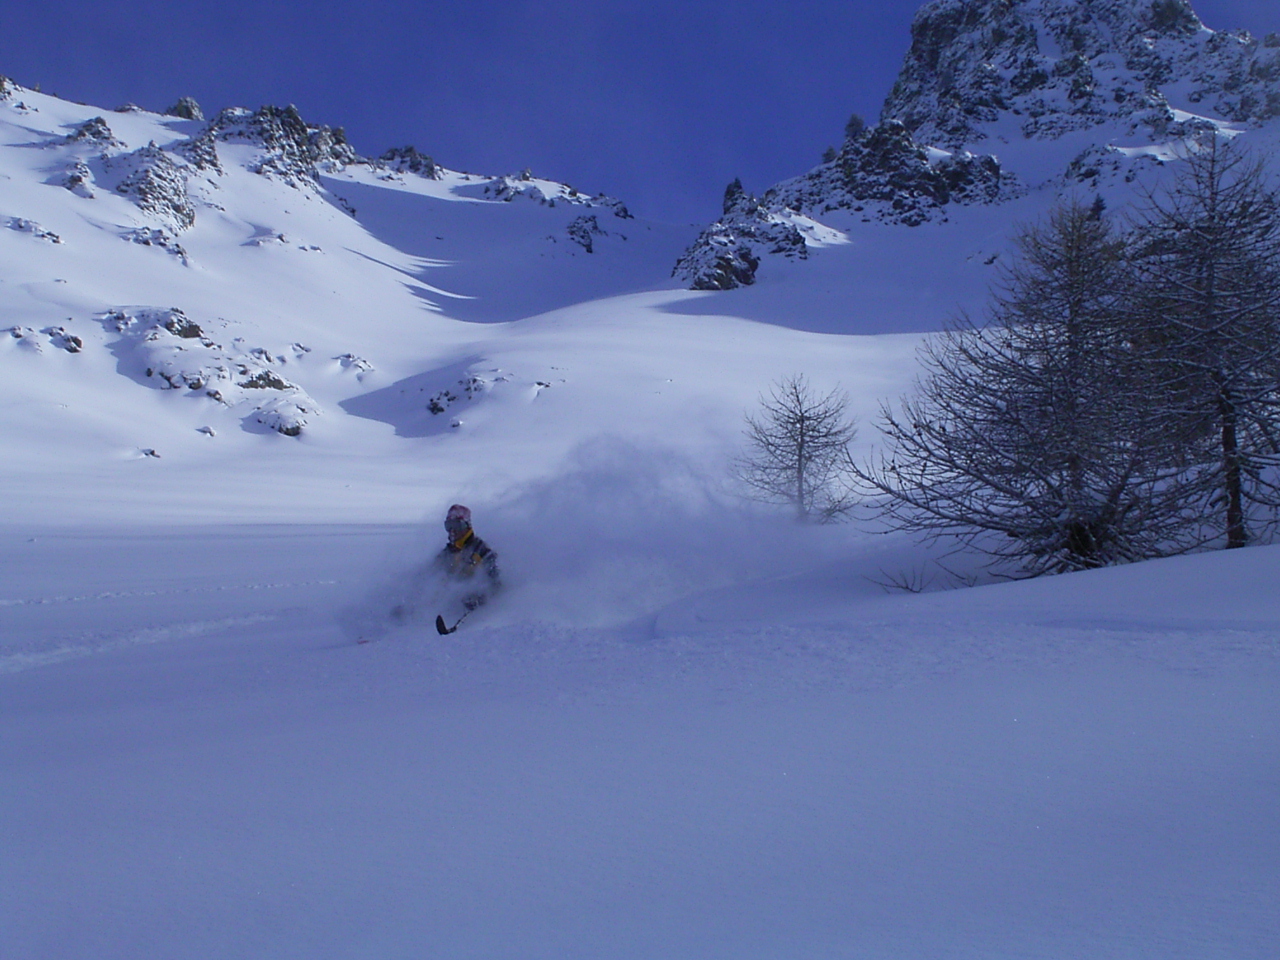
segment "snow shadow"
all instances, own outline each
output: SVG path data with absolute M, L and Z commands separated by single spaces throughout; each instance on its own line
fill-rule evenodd
M 472 399 L 467 393 L 465 386 L 469 370 L 484 358 L 474 354 L 442 367 L 403 379 L 387 387 L 340 402 L 339 406 L 347 413 L 358 417 L 387 423 L 393 426 L 397 436 L 415 438 L 447 433 L 458 414 Z

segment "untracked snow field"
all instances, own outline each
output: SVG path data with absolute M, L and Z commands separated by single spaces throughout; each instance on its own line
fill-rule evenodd
M 6 958 L 935 958 L 1274 958 L 1280 945 L 1280 599 L 1280 548 L 1255 548 L 1026 582 L 911 595 L 885 593 L 866 578 L 894 559 L 892 542 L 836 530 L 807 532 L 796 546 L 760 520 L 757 549 L 730 540 L 708 517 L 715 544 L 675 532 L 665 550 L 633 537 L 630 548 L 578 538 L 590 576 L 551 550 L 565 572 L 512 570 L 509 594 L 454 636 L 439 638 L 424 618 L 357 646 L 352 635 L 409 569 L 436 548 L 436 526 L 8 527 L 0 531 L 0 929 Z M 513 561 L 534 550 L 527 519 L 499 512 L 486 536 Z M 734 558 L 717 589 L 689 589 L 700 564 L 727 548 Z M 610 620 L 590 600 L 632 583 L 636 608 Z M 749 577 L 773 550 L 789 574 Z

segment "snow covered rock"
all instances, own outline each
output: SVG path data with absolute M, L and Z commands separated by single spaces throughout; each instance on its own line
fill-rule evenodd
M 77 158 L 67 165 L 65 174 L 61 180 L 61 185 L 70 192 L 85 198 L 91 198 L 95 195 L 93 190 L 94 178 L 93 172 L 82 158 Z
M 63 143 L 99 145 L 105 149 L 121 148 L 125 145 L 116 138 L 104 118 L 99 116 L 90 119 L 76 126 L 72 133 L 64 138 Z
M 219 141 L 249 143 L 262 147 L 263 153 L 250 169 L 255 173 L 278 177 L 293 186 L 319 188 L 319 172 L 340 169 L 346 165 L 359 162 L 361 158 L 347 142 L 342 128 L 307 125 L 293 105 L 282 108 L 266 105 L 254 113 L 244 108 L 227 108 L 220 112 L 209 126 Z
M 632 216 L 624 204 L 615 198 L 600 193 L 593 197 L 582 194 L 575 188 L 566 184 L 535 178 L 528 168 L 517 175 L 498 177 L 491 180 L 484 187 L 483 192 L 486 197 L 496 200 L 506 202 L 521 198 L 552 206 L 561 203 L 591 207 L 602 207 L 608 209 L 618 218 L 628 219 Z
M 176 257 L 185 265 L 189 263 L 189 258 L 186 250 L 176 239 L 174 235 L 164 228 L 144 227 L 139 227 L 135 229 L 124 231 L 122 238 L 139 245 L 158 248 Z
M 131 153 L 110 159 L 107 163 L 108 169 L 123 175 L 115 190 L 133 202 L 141 209 L 177 233 L 190 228 L 195 222 L 195 209 L 188 195 L 185 170 L 153 142 Z
M 195 169 L 201 171 L 212 171 L 222 174 L 223 170 L 216 149 L 216 132 L 211 126 L 196 136 L 174 145 L 173 150 L 188 162 Z
M 18 232 L 27 234 L 36 239 L 43 240 L 55 244 L 62 244 L 62 238 L 57 234 L 46 229 L 34 221 L 25 218 L 11 217 L 7 221 L 8 228 Z
M 399 172 L 409 172 L 430 179 L 440 179 L 442 175 L 441 169 L 430 156 L 422 154 L 413 145 L 388 149 L 375 162 L 378 167 L 384 167 Z
M 806 258 L 808 252 L 804 237 L 795 224 L 795 212 L 786 208 L 771 209 L 745 191 L 740 181 L 736 179 L 726 188 L 721 219 L 707 228 L 677 262 L 672 274 L 690 283 L 692 290 L 726 290 L 754 283 L 761 251 L 791 258 Z
M 1117 120 L 1160 136 L 1175 118 L 1165 86 L 1172 81 L 1183 87 L 1186 103 L 1235 122 L 1263 120 L 1280 115 L 1280 52 L 1244 32 L 1216 33 L 1205 28 L 1186 0 L 933 0 L 920 10 L 911 26 L 912 42 L 899 78 L 885 104 L 882 116 L 901 120 L 919 141 L 953 149 L 987 138 L 985 127 L 1007 117 L 1015 118 L 1026 138 L 1055 138 Z
M 607 235 L 605 231 L 601 228 L 595 215 L 583 215 L 576 218 L 568 224 L 566 231 L 570 239 L 582 247 L 588 253 L 594 253 L 594 237 Z
M 18 88 L 17 84 L 4 75 L 0 75 L 0 102 L 9 99 Z
M 898 120 L 886 120 L 847 140 L 835 158 L 803 176 L 779 184 L 764 194 L 763 203 L 770 210 L 780 205 L 815 216 L 838 209 L 852 210 L 880 221 L 915 226 L 931 219 L 944 218 L 947 204 L 993 203 L 1016 196 L 1022 190 L 1016 179 L 1005 175 L 997 157 L 960 151 L 950 152 L 923 147 Z
M 137 381 L 164 390 L 185 391 L 231 407 L 244 407 L 245 420 L 289 436 L 298 436 L 310 420 L 321 412 L 319 406 L 302 388 L 286 379 L 275 366 L 282 361 L 263 348 L 229 349 L 211 339 L 202 327 L 177 308 L 117 308 L 103 313 L 98 319 L 107 331 L 121 335 L 111 348 L 120 359 L 120 370 Z

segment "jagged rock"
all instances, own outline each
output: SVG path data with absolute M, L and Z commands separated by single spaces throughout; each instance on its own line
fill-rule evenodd
M 282 108 L 266 105 L 255 113 L 243 108 L 226 108 L 209 125 L 218 140 L 254 143 L 264 148 L 264 155 L 250 168 L 255 173 L 277 176 L 293 186 L 319 187 L 319 173 L 321 169 L 339 169 L 344 165 L 359 162 L 361 158 L 346 141 L 342 128 L 312 127 L 303 120 L 294 105 Z
M 410 172 L 429 179 L 440 179 L 442 175 L 441 169 L 430 156 L 422 154 L 413 145 L 389 149 L 377 159 L 377 165 L 401 172 Z
M 185 171 L 153 142 L 133 152 L 110 160 L 108 166 L 114 170 L 124 169 L 128 171 L 116 187 L 117 192 L 127 197 L 145 212 L 159 219 L 178 233 L 191 227 L 195 220 L 195 209 L 188 195 Z
M 71 143 L 86 143 L 101 144 L 105 146 L 123 146 L 114 136 L 110 128 L 102 117 L 95 117 L 78 125 L 73 132 L 66 137 L 64 142 Z
M 1005 0 L 933 0 L 918 11 L 912 26 L 912 42 L 900 75 L 885 104 L 882 116 L 901 120 L 920 142 L 954 149 L 986 138 L 985 126 L 1005 116 L 1017 117 L 1025 137 L 1054 138 L 1115 120 L 1160 136 L 1174 118 L 1162 86 L 1175 77 L 1185 88 L 1187 102 L 1236 123 L 1280 115 L 1280 54 L 1245 33 L 1215 33 L 1205 30 L 1187 0 L 1040 0 L 1034 3 Z
M 797 213 L 793 210 L 768 208 L 744 190 L 740 181 L 735 179 L 726 189 L 721 219 L 704 230 L 676 264 L 672 272 L 698 290 L 726 290 L 754 283 L 761 255 L 766 253 L 804 260 L 808 254 L 807 242 L 797 225 Z
M 8 227 L 15 231 L 28 234 L 34 238 L 57 244 L 64 242 L 59 235 L 44 228 L 34 221 L 24 218 L 10 217 L 7 223 Z
M 174 145 L 173 150 L 185 159 L 194 168 L 201 171 L 212 170 L 222 175 L 223 171 L 216 149 L 216 134 L 213 128 L 209 127 L 196 136 Z
M 594 252 L 593 236 L 606 236 L 606 232 L 601 228 L 595 215 L 582 215 L 570 222 L 566 228 L 569 238 L 582 247 L 588 253 Z
M 116 107 L 113 112 L 120 113 L 135 113 L 144 112 L 143 108 L 136 104 L 131 102 Z
M 815 216 L 842 208 L 864 214 L 864 218 L 916 226 L 928 220 L 944 218 L 947 204 L 993 203 L 1019 194 L 1022 188 L 1015 178 L 1005 176 L 996 157 L 959 151 L 952 153 L 935 149 L 930 151 L 917 142 L 900 121 L 887 120 L 846 141 L 835 159 L 798 178 L 781 183 L 764 194 L 763 205 L 771 210 L 780 206 Z
M 18 88 L 17 84 L 9 78 L 0 74 L 0 101 L 8 99 Z
M 184 96 L 166 110 L 164 114 L 190 120 L 203 121 L 205 118 L 200 106 L 194 98 L 188 96 Z

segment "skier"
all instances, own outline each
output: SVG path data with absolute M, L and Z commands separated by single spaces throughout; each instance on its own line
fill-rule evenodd
M 460 503 L 449 507 L 444 523 L 448 541 L 436 557 L 435 564 L 450 582 L 469 588 L 460 601 L 465 609 L 464 617 L 485 603 L 501 586 L 501 582 L 496 553 L 475 533 L 471 523 L 471 511 Z M 437 617 L 437 628 L 443 627 L 443 617 Z M 450 632 L 457 627 L 441 629 L 441 633 Z M 483 568 L 483 579 L 477 579 Z
M 446 625 L 443 615 L 436 616 L 436 627 L 441 634 L 452 633 L 466 616 L 485 603 L 502 586 L 495 552 L 476 535 L 471 525 L 471 512 L 466 506 L 455 504 L 449 508 L 444 524 L 448 539 L 446 545 L 413 578 L 414 583 L 413 594 L 395 605 L 390 612 L 391 621 L 406 622 L 413 618 L 417 609 L 430 599 L 426 596 L 419 596 L 425 589 L 437 602 L 452 599 L 461 603 L 463 614 L 450 626 Z

